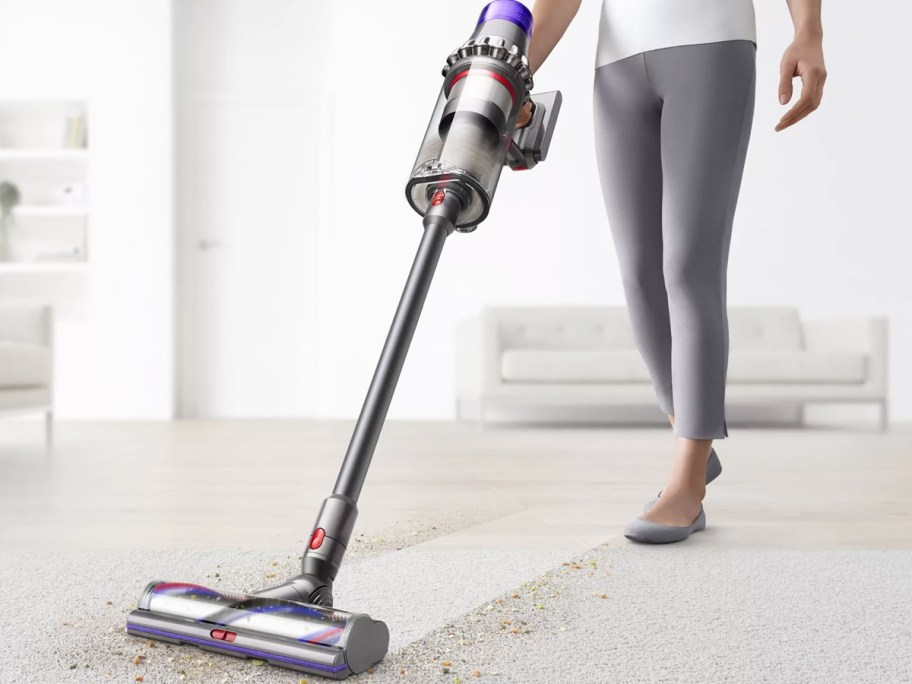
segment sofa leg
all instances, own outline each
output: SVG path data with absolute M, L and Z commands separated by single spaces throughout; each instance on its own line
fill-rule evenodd
M 47 411 L 45 414 L 45 445 L 49 447 L 53 445 L 53 411 Z
M 889 428 L 889 417 L 888 404 L 886 400 L 880 401 L 879 422 L 879 431 L 884 432 Z
M 806 427 L 806 404 L 800 404 L 797 408 L 797 423 L 798 427 L 802 428 Z

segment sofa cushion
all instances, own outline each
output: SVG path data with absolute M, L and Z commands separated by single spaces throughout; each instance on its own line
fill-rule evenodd
M 647 368 L 637 350 L 617 351 L 530 349 L 509 349 L 502 354 L 501 377 L 506 382 L 551 383 L 633 383 L 650 382 Z
M 738 350 L 730 352 L 727 379 L 728 383 L 862 383 L 867 379 L 867 356 L 863 354 L 832 352 Z
M 51 377 L 52 360 L 50 348 L 45 346 L 0 340 L 0 387 L 4 388 L 41 386 L 49 384 Z
M 735 350 L 761 349 L 766 350 L 801 349 L 805 347 L 800 319 L 797 309 L 782 307 L 730 307 L 728 313 L 730 349 Z
M 637 350 L 617 351 L 529 349 L 511 349 L 502 353 L 501 376 L 505 382 L 530 383 L 649 383 L 650 379 L 645 364 Z M 730 352 L 727 380 L 728 384 L 747 383 L 773 384 L 778 383 L 863 383 L 867 375 L 867 357 L 861 354 L 826 352 L 749 350 Z
M 499 344 L 502 349 L 559 350 L 634 350 L 635 346 L 632 330 L 626 310 L 620 307 L 537 307 L 509 309 L 498 312 L 498 330 Z

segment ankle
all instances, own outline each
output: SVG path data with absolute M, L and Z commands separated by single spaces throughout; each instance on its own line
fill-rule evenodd
M 695 498 L 702 501 L 706 494 L 706 486 L 705 481 L 685 481 L 678 480 L 669 483 L 662 491 L 662 496 L 676 497 L 680 496 L 689 499 Z

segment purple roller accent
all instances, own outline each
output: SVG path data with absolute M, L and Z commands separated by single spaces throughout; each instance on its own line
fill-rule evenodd
M 195 595 L 211 597 L 218 597 L 220 593 L 200 585 L 185 583 L 159 583 L 152 588 L 152 593 L 156 593 L 168 595 L 176 595 L 180 596 L 187 595 Z
M 265 605 L 239 608 L 235 606 L 225 606 L 228 608 L 251 613 L 282 613 L 299 614 L 321 620 L 325 619 L 324 614 L 318 611 L 302 605 L 288 605 L 280 604 L 278 605 Z M 244 615 L 237 615 L 234 619 L 241 619 Z
M 128 629 L 162 636 L 196 644 L 215 647 L 225 650 L 229 650 L 246 654 L 266 660 L 276 660 L 330 672 L 337 672 L 347 669 L 347 665 L 331 667 L 304 660 L 270 653 L 258 650 L 235 646 L 212 640 L 204 640 L 175 633 L 136 625 L 128 623 Z
M 492 0 L 482 11 L 477 24 L 480 24 L 486 21 L 498 19 L 510 21 L 523 29 L 526 34 L 531 37 L 533 26 L 533 17 L 531 11 L 521 3 L 515 0 Z
M 259 606 L 252 608 L 236 609 L 252 613 L 280 613 L 302 614 L 310 616 L 323 617 L 318 611 L 310 610 L 303 606 L 269 605 L 271 606 Z M 312 643 L 321 643 L 325 645 L 333 645 L 329 638 L 335 636 L 337 642 L 339 637 L 344 630 L 344 627 L 328 627 L 320 625 L 317 629 L 297 639 L 299 641 L 306 641 Z M 235 622 L 246 617 L 244 614 L 240 614 L 229 620 L 218 622 L 219 625 L 230 626 Z M 316 641 L 315 635 L 321 634 L 326 634 L 326 641 Z M 203 620 L 197 620 L 197 622 L 206 622 Z

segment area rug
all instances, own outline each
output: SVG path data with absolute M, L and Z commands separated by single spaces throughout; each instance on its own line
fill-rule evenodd
M 912 553 L 896 551 L 728 551 L 694 546 L 642 547 L 617 539 L 569 559 L 554 551 L 442 550 L 408 542 L 430 536 L 405 527 L 355 545 L 337 581 L 336 606 L 368 613 L 390 624 L 391 654 L 358 680 L 379 683 L 562 682 L 822 682 L 912 682 Z M 21 553 L 1 555 L 0 682 L 90 682 L 250 682 L 299 684 L 326 681 L 249 660 L 236 660 L 186 646 L 173 646 L 130 637 L 124 633 L 124 620 L 148 579 L 183 580 L 245 592 L 277 582 L 297 570 L 298 554 L 288 551 L 235 551 Z

